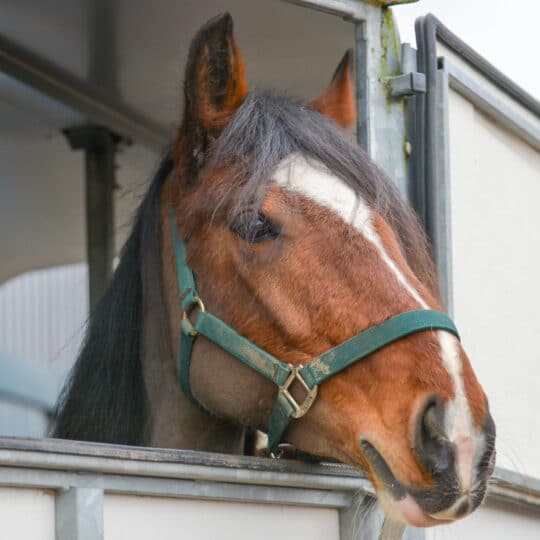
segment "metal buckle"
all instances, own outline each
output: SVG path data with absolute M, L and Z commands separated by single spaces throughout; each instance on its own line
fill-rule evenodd
M 182 327 L 186 334 L 192 337 L 195 337 L 199 334 L 189 319 L 189 315 L 195 306 L 199 306 L 200 312 L 206 312 L 205 307 L 203 302 L 198 296 L 194 296 L 188 309 L 183 311 L 181 316 L 182 322 L 181 321 Z
M 292 414 L 292 418 L 299 418 L 305 415 L 312 405 L 316 398 L 318 390 L 318 384 L 311 389 L 309 387 L 299 372 L 303 365 L 295 366 L 289 365 L 291 369 L 291 373 L 283 385 L 279 387 L 279 394 L 283 395 L 295 410 Z M 307 393 L 307 394 L 302 404 L 299 404 L 294 398 L 288 390 L 295 380 L 298 380 L 299 382 Z
M 268 453 L 268 457 L 279 460 L 280 459 L 296 459 L 297 450 L 296 447 L 288 443 L 280 443 L 277 447 L 275 451 Z

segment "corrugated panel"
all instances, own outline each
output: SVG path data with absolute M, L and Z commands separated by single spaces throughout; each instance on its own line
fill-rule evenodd
M 87 278 L 87 268 L 85 264 L 78 264 L 32 272 L 14 278 L 0 287 L 0 351 L 4 357 L 17 360 L 23 364 L 21 368 L 29 366 L 49 371 L 56 376 L 60 373 L 66 373 L 73 364 L 82 341 L 88 309 Z M 46 433 L 48 420 L 46 413 L 34 407 L 12 402 L 4 398 L 0 400 L 0 435 L 40 436 Z
M 84 327 L 88 312 L 87 271 L 85 264 L 77 264 L 31 272 L 17 277 L 0 286 L 0 349 L 10 357 L 23 359 L 31 365 L 42 368 L 49 366 L 59 371 L 63 371 L 70 368 L 79 348 L 84 332 Z

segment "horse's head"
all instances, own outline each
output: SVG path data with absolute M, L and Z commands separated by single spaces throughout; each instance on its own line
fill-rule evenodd
M 342 130 L 354 123 L 355 109 L 350 71 L 350 54 L 345 55 L 324 95 L 307 105 L 265 94 L 248 94 L 242 58 L 233 37 L 231 17 L 225 16 L 210 21 L 196 36 L 191 47 L 185 82 L 185 114 L 173 151 L 175 163 L 174 178 L 165 189 L 163 201 L 176 212 L 176 225 L 187 247 L 188 260 L 208 310 L 275 357 L 293 365 L 302 364 L 363 331 L 400 313 L 421 309 L 440 310 L 434 273 L 423 233 L 411 211 L 384 176 Z M 457 338 L 445 331 L 421 331 L 392 343 L 322 383 L 316 401 L 307 414 L 291 424 L 284 438 L 304 452 L 335 458 L 368 472 L 388 516 L 418 525 L 429 525 L 457 519 L 479 506 L 494 462 L 494 425 L 489 412 L 486 397 Z M 198 401 L 211 413 L 266 430 L 277 387 L 205 339 L 197 339 L 191 362 L 191 390 Z M 170 241 L 164 241 L 166 285 L 172 292 L 175 278 Z M 302 388 L 291 388 L 300 401 Z

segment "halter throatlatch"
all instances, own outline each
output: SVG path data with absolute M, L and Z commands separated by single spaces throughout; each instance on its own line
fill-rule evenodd
M 268 427 L 269 451 L 274 451 L 292 419 L 299 418 L 306 414 L 316 399 L 319 384 L 353 364 L 387 345 L 411 334 L 426 330 L 444 330 L 460 337 L 453 322 L 446 314 L 432 310 L 418 310 L 402 313 L 364 331 L 314 358 L 304 366 L 294 366 L 281 361 L 238 333 L 224 322 L 207 311 L 196 290 L 193 272 L 187 264 L 185 247 L 176 230 L 174 213 L 171 212 L 171 230 L 176 260 L 178 281 L 182 311 L 181 332 L 177 370 L 179 382 L 186 396 L 200 408 L 200 405 L 192 394 L 190 384 L 190 369 L 192 346 L 197 336 L 202 335 L 278 386 L 278 396 L 272 412 Z M 299 404 L 288 390 L 296 380 L 307 393 Z M 190 322 L 189 315 L 197 306 L 199 310 L 195 323 Z

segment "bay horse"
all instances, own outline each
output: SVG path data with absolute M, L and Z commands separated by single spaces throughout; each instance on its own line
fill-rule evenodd
M 90 319 L 85 342 L 61 398 L 53 435 L 58 438 L 234 453 L 243 453 L 245 427 L 257 428 L 288 444 L 305 453 L 346 462 L 368 473 L 387 516 L 403 523 L 424 526 L 450 522 L 472 512 L 482 501 L 494 463 L 494 426 L 485 396 L 450 320 L 441 313 L 436 274 L 424 233 L 413 212 L 395 188 L 347 133 L 356 119 L 351 52 L 346 52 L 324 94 L 307 104 L 267 92 L 248 92 L 241 53 L 233 36 L 232 18 L 227 14 L 212 19 L 201 28 L 191 43 L 185 77 L 185 112 L 177 136 L 141 204 L 110 286 Z M 397 335 L 399 325 L 418 325 Z M 370 345 L 382 336 L 384 343 L 377 348 Z M 420 317 L 432 322 L 410 323 Z

